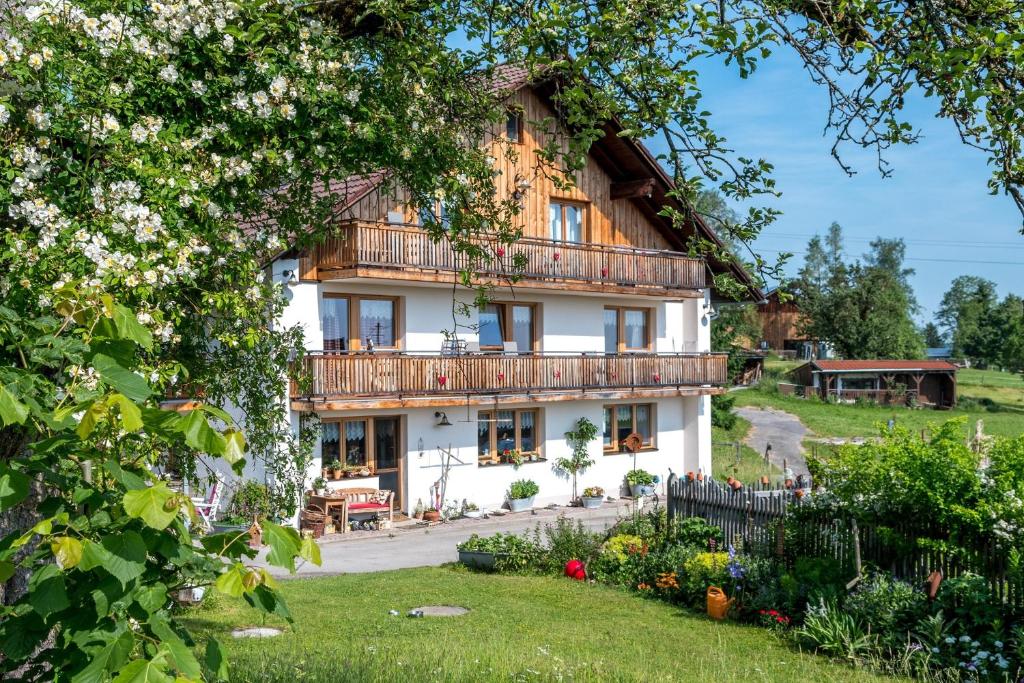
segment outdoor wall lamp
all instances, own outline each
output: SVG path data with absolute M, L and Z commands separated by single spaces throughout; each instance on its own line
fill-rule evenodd
M 417 446 L 419 453 L 419 457 L 422 458 L 424 454 L 424 441 L 422 437 L 418 438 Z
M 447 417 L 446 413 L 438 411 L 439 412 L 435 412 L 434 416 L 437 421 L 436 424 L 438 426 L 451 426 L 451 423 Z

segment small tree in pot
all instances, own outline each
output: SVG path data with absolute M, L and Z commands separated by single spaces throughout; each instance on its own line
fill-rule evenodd
M 598 430 L 597 426 L 585 417 L 581 417 L 577 421 L 574 429 L 565 433 L 566 439 L 572 449 L 572 453 L 570 457 L 559 458 L 555 463 L 555 468 L 570 475 L 572 479 L 572 503 L 578 503 L 577 488 L 577 476 L 595 463 L 589 456 L 588 447 L 589 443 L 597 438 Z

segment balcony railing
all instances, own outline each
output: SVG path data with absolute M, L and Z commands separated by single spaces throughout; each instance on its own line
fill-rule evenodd
M 669 389 L 674 387 L 721 386 L 727 383 L 727 356 L 720 354 L 665 354 L 645 353 L 608 355 L 597 353 L 470 354 L 451 356 L 436 354 L 379 351 L 346 353 L 312 352 L 302 358 L 298 381 L 291 382 L 292 399 L 423 396 L 557 392 L 618 389 Z
M 651 289 L 654 293 L 706 287 L 704 261 L 675 252 L 585 243 L 574 243 L 535 238 L 522 238 L 511 244 L 502 244 L 493 236 L 481 235 L 473 240 L 491 259 L 481 259 L 472 269 L 480 275 L 503 279 L 518 275 L 522 284 L 545 282 L 581 285 L 589 289 L 597 287 L 622 287 Z M 396 277 L 408 278 L 415 273 L 453 273 L 468 269 L 469 260 L 465 254 L 455 252 L 447 242 L 435 242 L 419 227 L 354 221 L 339 224 L 337 236 L 329 238 L 313 249 L 311 265 L 326 272 L 325 277 L 351 277 L 351 271 L 361 269 L 390 272 Z M 517 271 L 513 264 L 518 253 L 525 257 L 525 266 Z

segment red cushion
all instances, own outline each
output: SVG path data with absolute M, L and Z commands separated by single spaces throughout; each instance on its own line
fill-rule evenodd
M 375 511 L 380 510 L 389 510 L 391 506 L 385 505 L 380 505 L 375 503 L 363 502 L 358 502 L 354 503 L 351 503 L 347 505 L 349 511 L 364 511 L 371 510 Z

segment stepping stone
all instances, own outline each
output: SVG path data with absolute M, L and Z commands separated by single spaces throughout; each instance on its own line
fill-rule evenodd
M 265 627 L 253 627 L 249 628 L 234 629 L 231 634 L 235 638 L 267 638 L 277 636 L 282 633 L 280 629 Z
M 430 605 L 426 606 L 418 607 L 412 611 L 420 611 L 424 617 L 444 617 L 461 616 L 466 614 L 470 611 L 465 607 L 446 605 Z

